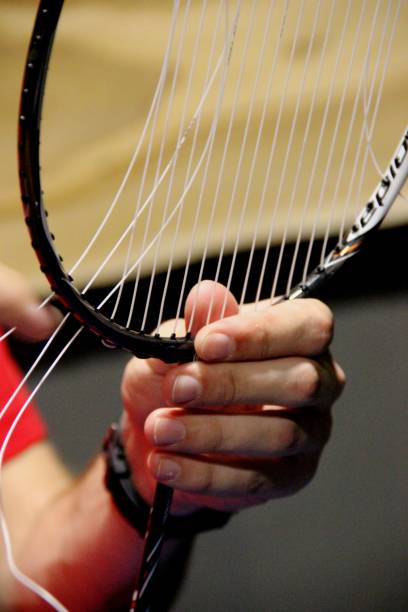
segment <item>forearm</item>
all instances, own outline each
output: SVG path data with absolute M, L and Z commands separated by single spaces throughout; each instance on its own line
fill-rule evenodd
M 119 514 L 104 486 L 105 465 L 102 457 L 98 457 L 83 476 L 56 499 L 51 500 L 33 524 L 18 552 L 18 564 L 22 570 L 57 597 L 70 612 L 81 611 L 124 609 L 129 605 L 131 594 L 134 589 L 143 550 L 143 539 Z M 22 587 L 16 587 L 12 595 L 11 609 L 40 610 L 45 605 L 34 595 Z M 189 544 L 172 541 L 164 552 L 166 556 L 178 555 L 177 562 L 183 565 L 189 549 Z

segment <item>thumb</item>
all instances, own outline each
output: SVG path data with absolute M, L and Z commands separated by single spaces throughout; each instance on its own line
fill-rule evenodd
M 191 332 L 193 337 L 197 334 L 198 330 L 210 323 L 217 320 L 237 314 L 239 311 L 238 303 L 230 291 L 221 284 L 213 281 L 206 280 L 195 286 L 190 292 L 187 298 L 185 308 L 185 313 L 186 329 Z

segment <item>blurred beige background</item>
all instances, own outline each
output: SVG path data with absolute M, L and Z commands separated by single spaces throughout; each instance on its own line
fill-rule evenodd
M 141 131 L 159 73 L 169 19 L 171 2 L 134 1 L 110 2 L 67 0 L 46 99 L 45 111 L 47 123 L 44 138 L 44 181 L 47 207 L 50 211 L 51 225 L 64 258 L 71 263 L 92 233 L 96 217 L 100 219 L 113 197 Z M 0 0 L 0 69 L 2 77 L 1 103 L 0 178 L 0 257 L 30 276 L 36 285 L 45 287 L 28 243 L 20 207 L 16 165 L 16 128 L 19 91 L 27 45 L 36 7 L 35 1 Z M 406 34 L 408 4 L 403 2 L 373 143 L 380 164 L 384 167 L 401 136 L 405 121 L 408 95 L 406 73 L 408 41 Z M 301 212 L 313 147 L 323 114 L 323 99 L 318 101 L 305 161 L 290 222 L 289 234 L 295 238 Z M 288 134 L 297 96 L 307 41 L 301 38 L 297 51 L 282 120 L 284 133 Z M 213 190 L 232 103 L 233 87 L 227 89 L 219 126 L 220 138 L 215 140 L 209 190 Z M 259 198 L 270 138 L 267 129 L 256 170 L 251 202 Z M 79 282 L 87 279 L 103 256 L 108 242 L 104 239 L 97 245 L 79 272 Z M 129 192 L 124 207 L 108 227 L 113 237 L 119 235 L 129 218 L 129 205 L 133 197 Z M 184 259 L 193 213 L 188 213 L 182 223 L 181 236 L 177 243 L 176 261 Z M 97 282 L 103 284 L 112 282 L 121 273 L 123 249 L 113 258 L 112 265 L 103 272 Z M 326 94 L 336 48 L 336 36 L 329 36 L 326 56 L 328 60 L 320 94 Z M 241 248 L 250 246 L 256 209 L 250 206 L 242 231 Z M 345 102 L 345 118 L 340 130 L 340 139 L 344 136 L 346 121 L 352 112 L 353 92 L 358 87 L 357 74 L 353 74 Z M 244 119 L 251 93 L 249 88 L 243 87 L 238 114 L 239 129 L 234 139 L 242 135 Z M 214 252 L 224 227 L 226 200 L 220 208 L 211 237 Z M 181 107 L 184 98 L 188 56 L 187 52 L 181 65 L 181 86 L 176 90 L 175 106 Z M 316 36 L 320 46 L 324 38 L 329 2 L 322 2 Z M 408 220 L 407 206 L 396 206 L 387 224 L 397 224 Z M 332 28 L 337 33 L 344 18 L 346 2 L 338 0 Z M 352 160 L 351 154 L 346 160 L 345 178 L 337 196 L 339 203 L 345 197 Z M 369 197 L 377 179 L 376 171 L 369 164 L 364 197 Z M 376 4 L 370 0 L 360 39 L 366 38 Z M 341 68 L 350 54 L 354 29 L 347 30 Z M 303 27 L 310 28 L 315 3 L 307 1 Z M 202 141 L 209 129 L 212 114 L 206 106 L 202 121 Z M 250 162 L 250 154 L 243 165 L 238 194 L 243 192 Z M 294 2 L 285 27 L 294 29 L 299 2 Z M 302 104 L 306 109 L 312 97 L 312 80 L 307 80 Z M 266 84 L 255 98 L 255 115 L 260 116 Z M 340 69 L 335 85 L 334 99 L 341 97 L 343 73 Z M 390 3 L 381 2 L 377 38 Z M 261 223 L 259 242 L 266 241 L 269 220 L 265 217 Z M 277 160 L 283 159 L 287 138 L 282 137 L 277 144 Z M 247 75 L 256 70 L 256 52 L 248 55 Z M 261 13 L 255 24 L 255 40 L 260 39 L 264 20 Z M 244 2 L 241 19 L 244 24 L 249 20 L 251 2 Z M 210 31 L 204 36 L 202 65 L 209 52 Z M 230 221 L 232 233 L 236 230 L 239 214 L 238 202 Z M 270 114 L 276 116 L 279 111 L 279 95 L 272 98 Z M 169 151 L 177 142 L 177 128 L 170 127 Z M 218 1 L 209 2 L 208 19 L 215 19 Z M 181 189 L 185 177 L 181 169 L 174 177 L 176 188 Z M 142 172 L 143 155 L 135 169 L 134 187 Z M 160 249 L 159 260 L 165 262 L 169 253 L 167 243 Z M 198 198 L 199 183 L 191 189 L 192 207 Z M 272 182 L 277 183 L 281 162 L 275 164 Z M 280 15 L 277 11 L 271 37 L 276 36 Z M 360 3 L 353 3 L 352 21 L 356 21 Z M 294 136 L 293 152 L 300 147 L 300 132 Z M 283 56 L 290 56 L 289 39 L 284 41 Z M 312 70 L 317 70 L 318 53 L 311 57 Z M 329 174 L 328 189 L 333 187 L 337 175 Z M 188 32 L 187 44 L 193 46 L 195 32 Z M 281 198 L 284 206 L 290 190 L 285 186 Z M 197 13 L 201 3 L 193 1 L 191 12 Z M 307 119 L 305 110 L 301 114 L 300 123 L 304 128 Z M 152 215 L 159 225 L 162 214 L 159 210 Z M 362 47 L 357 52 L 357 63 L 362 61 Z M 307 217 L 305 227 L 310 229 L 313 220 Z M 266 10 L 268 2 L 261 0 L 258 5 Z M 252 131 L 249 138 L 252 145 L 257 132 Z M 330 142 L 325 142 L 323 152 L 325 156 Z M 317 199 L 318 180 L 312 196 Z M 339 165 L 341 159 L 335 157 L 333 166 Z M 164 128 L 159 117 L 159 135 Z M 334 115 L 329 117 L 328 124 L 334 124 Z M 170 74 L 175 69 L 172 56 Z M 202 244 L 197 238 L 197 253 Z M 280 70 L 284 79 L 284 62 Z

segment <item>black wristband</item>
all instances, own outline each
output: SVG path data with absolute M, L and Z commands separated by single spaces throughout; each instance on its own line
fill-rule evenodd
M 104 441 L 103 446 L 107 466 L 105 478 L 105 485 L 110 492 L 116 506 L 120 512 L 139 533 L 144 537 L 150 512 L 150 507 L 144 500 L 135 488 L 131 479 L 131 471 L 126 456 L 122 440 L 120 428 L 117 424 L 112 424 L 109 429 Z M 192 514 L 184 516 L 170 516 L 167 521 L 165 531 L 166 537 L 181 538 L 188 538 L 197 533 L 223 527 L 229 520 L 231 513 L 208 509 L 200 509 Z

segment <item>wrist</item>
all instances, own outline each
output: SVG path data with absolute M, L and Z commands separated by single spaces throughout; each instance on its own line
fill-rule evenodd
M 145 533 L 150 512 L 150 507 L 135 486 L 132 477 L 132 471 L 126 456 L 122 438 L 121 427 L 115 424 L 110 427 L 103 446 L 106 462 L 105 484 L 111 495 L 117 508 L 126 519 L 141 535 Z M 218 528 L 224 526 L 232 514 L 226 512 L 204 508 L 199 508 L 189 515 L 181 516 L 169 516 L 166 527 L 166 533 L 167 537 L 184 538 L 192 537 L 196 533 Z

